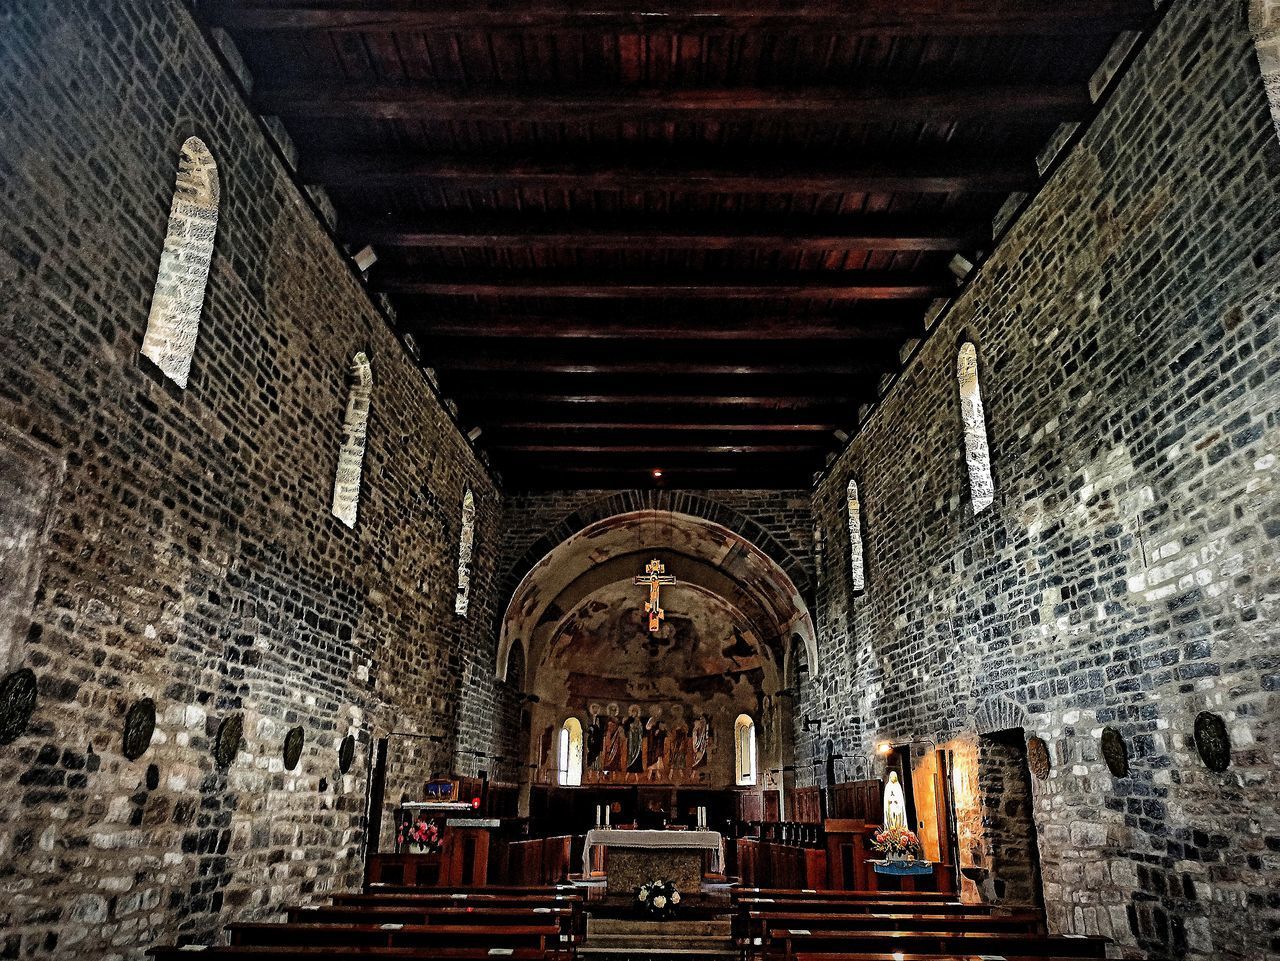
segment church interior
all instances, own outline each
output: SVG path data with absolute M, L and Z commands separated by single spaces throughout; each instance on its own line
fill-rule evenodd
M 1280 955 L 1280 0 L 7 0 L 0 16 L 0 959 L 494 959 L 525 961 L 955 961 L 1084 958 L 1255 961 Z

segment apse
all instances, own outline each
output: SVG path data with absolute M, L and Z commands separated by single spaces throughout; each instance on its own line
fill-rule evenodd
M 496 673 L 510 680 L 509 651 L 525 651 L 524 688 L 532 702 L 531 743 L 522 746 L 534 783 L 555 783 L 560 775 L 557 733 L 572 717 L 583 725 L 585 741 L 583 781 L 589 784 L 670 784 L 722 789 L 736 783 L 735 721 L 744 715 L 756 725 L 760 786 L 779 784 L 785 760 L 792 755 L 791 695 L 784 683 L 796 637 L 817 664 L 812 618 L 799 590 L 779 565 L 749 540 L 711 521 L 680 513 L 641 509 L 594 522 L 556 546 L 531 568 L 517 587 L 502 622 Z M 660 619 L 651 631 L 646 569 L 656 559 L 670 582 L 659 586 Z

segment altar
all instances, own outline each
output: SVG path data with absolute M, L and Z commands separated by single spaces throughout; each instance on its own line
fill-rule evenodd
M 604 855 L 608 894 L 630 894 L 643 883 L 657 879 L 670 880 L 683 892 L 700 891 L 704 872 L 704 857 L 709 857 L 712 873 L 724 873 L 724 841 L 720 832 L 705 830 L 684 831 L 596 828 L 588 831 L 584 848 L 584 878 L 591 877 L 594 857 L 598 850 Z

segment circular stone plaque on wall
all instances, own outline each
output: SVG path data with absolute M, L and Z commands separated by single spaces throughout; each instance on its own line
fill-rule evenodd
M 1112 727 L 1105 727 L 1101 734 L 1101 743 L 1103 757 L 1108 768 L 1112 775 L 1117 778 L 1126 777 L 1129 772 L 1129 761 L 1127 747 L 1123 738 L 1119 731 Z
M 214 755 L 217 765 L 222 768 L 229 767 L 234 760 L 238 752 L 243 732 L 243 718 L 239 715 L 234 715 L 223 719 L 219 726 L 214 743 Z
M 286 770 L 293 771 L 299 762 L 304 744 L 305 734 L 302 726 L 295 726 L 288 731 L 284 740 L 283 759 Z
M 1031 736 L 1027 742 L 1027 755 L 1028 767 L 1036 778 L 1043 781 L 1048 777 L 1051 768 L 1049 751 L 1046 742 L 1037 736 Z
M 1229 767 L 1231 758 L 1231 745 L 1226 725 L 1221 716 L 1207 711 L 1199 714 L 1194 721 L 1194 738 L 1197 750 L 1207 767 L 1216 772 L 1223 772 Z
M 348 772 L 352 764 L 354 758 L 355 744 L 355 738 L 349 734 L 342 740 L 338 754 L 339 770 L 344 775 Z
M 0 744 L 6 744 L 15 740 L 25 731 L 34 709 L 36 698 L 36 677 L 33 671 L 28 668 L 23 668 L 6 675 L 0 682 Z
M 145 697 L 132 705 L 126 715 L 123 736 L 123 753 L 128 760 L 135 760 L 141 757 L 148 749 L 154 733 L 156 714 L 154 700 Z

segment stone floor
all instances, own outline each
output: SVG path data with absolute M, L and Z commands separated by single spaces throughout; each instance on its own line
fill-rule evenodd
M 592 916 L 588 918 L 587 937 L 578 952 L 582 958 L 615 961 L 645 961 L 649 959 L 678 958 L 682 961 L 718 960 L 736 957 L 730 934 L 730 922 L 726 919 L 647 921 Z

